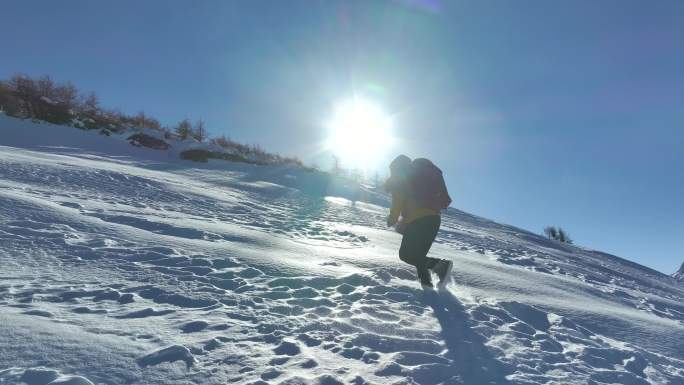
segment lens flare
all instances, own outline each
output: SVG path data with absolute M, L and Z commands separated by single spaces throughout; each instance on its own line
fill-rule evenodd
M 354 98 L 338 105 L 327 127 L 330 131 L 327 143 L 327 148 L 340 159 L 344 167 L 354 168 L 368 171 L 375 169 L 393 143 L 394 139 L 392 133 L 392 118 L 384 113 L 380 107 L 368 100 L 358 98 Z

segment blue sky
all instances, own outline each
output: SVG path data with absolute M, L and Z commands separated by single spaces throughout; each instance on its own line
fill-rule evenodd
M 398 140 L 387 156 L 398 153 L 429 157 L 443 168 L 456 208 L 538 232 L 548 224 L 562 225 L 580 245 L 610 252 L 670 274 L 684 261 L 682 242 L 684 230 L 684 43 L 684 1 L 481 1 L 473 2 L 425 0 L 385 1 L 118 1 L 5 1 L 0 14 L 3 42 L 0 78 L 19 72 L 37 76 L 48 74 L 58 81 L 71 81 L 84 91 L 97 91 L 103 105 L 133 113 L 142 110 L 170 125 L 183 118 L 203 118 L 212 132 L 321 164 L 327 159 L 319 150 L 327 134 L 323 126 L 335 104 L 357 93 L 372 100 L 394 116 L 394 131 Z

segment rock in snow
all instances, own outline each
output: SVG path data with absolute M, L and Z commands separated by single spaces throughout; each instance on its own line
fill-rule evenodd
M 196 361 L 196 360 L 188 348 L 180 345 L 174 345 L 159 350 L 139 358 L 137 363 L 142 367 L 159 364 L 165 362 L 170 362 L 181 361 L 185 362 L 187 367 L 190 368 Z

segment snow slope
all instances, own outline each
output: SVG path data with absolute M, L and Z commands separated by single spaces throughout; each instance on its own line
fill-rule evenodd
M 679 270 L 673 274 L 673 277 L 678 280 L 683 281 L 684 281 L 684 263 L 683 263 Z
M 0 117 L 0 384 L 363 384 L 684 384 L 684 286 L 674 278 L 606 253 L 553 242 L 530 232 L 451 209 L 443 216 L 443 227 L 431 254 L 454 261 L 453 283 L 439 293 L 421 290 L 413 271 L 395 256 L 401 236 L 386 229 L 387 198 L 349 182 L 293 168 L 210 161 L 207 165 L 179 161 L 173 152 L 134 148 L 124 141 L 74 129 Z

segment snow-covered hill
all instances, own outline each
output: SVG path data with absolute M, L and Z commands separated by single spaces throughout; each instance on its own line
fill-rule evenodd
M 679 270 L 673 274 L 673 277 L 678 280 L 683 281 L 684 281 L 684 263 L 683 263 Z
M 416 282 L 413 270 L 396 258 L 400 236 L 386 229 L 387 198 L 349 182 L 295 168 L 211 161 L 203 165 L 179 160 L 170 152 L 131 147 L 127 142 L 69 128 L 0 118 L 0 384 L 280 384 L 684 384 L 684 286 L 672 277 L 602 252 L 553 242 L 532 233 L 451 209 L 443 216 L 443 228 L 431 253 L 454 261 L 453 283 L 441 292 L 424 292 Z

